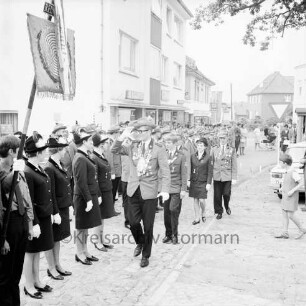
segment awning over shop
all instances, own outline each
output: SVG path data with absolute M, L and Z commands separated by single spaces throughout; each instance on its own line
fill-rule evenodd
M 295 111 L 298 115 L 306 115 L 306 108 L 296 108 Z
M 137 103 L 136 101 L 120 100 L 122 101 L 114 101 L 107 103 L 111 106 L 117 107 L 132 108 L 136 108 L 153 109 L 157 110 L 182 111 L 186 111 L 186 107 L 185 107 L 181 105 L 168 104 L 166 105 L 153 105 L 141 103 Z

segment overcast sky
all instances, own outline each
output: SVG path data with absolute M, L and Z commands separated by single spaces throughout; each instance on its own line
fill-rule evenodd
M 247 46 L 243 44 L 242 40 L 249 17 L 249 14 L 243 14 L 233 17 L 229 17 L 223 25 L 216 27 L 212 24 L 203 24 L 202 30 L 193 30 L 189 25 L 187 26 L 186 43 L 187 55 L 195 59 L 198 67 L 203 73 L 203 74 L 216 83 L 212 90 L 219 90 L 223 91 L 223 102 L 230 102 L 230 84 L 232 81 L 233 87 L 233 101 L 247 101 L 246 94 L 250 91 L 266 77 L 273 72 L 278 71 L 284 75 L 294 75 L 294 67 L 306 62 L 306 29 L 298 31 L 291 30 L 285 33 L 284 38 L 278 38 L 273 41 L 272 45 L 268 51 L 260 51 L 258 46 L 254 47 Z M 208 2 L 205 0 L 185 0 L 184 2 L 192 12 L 202 3 Z

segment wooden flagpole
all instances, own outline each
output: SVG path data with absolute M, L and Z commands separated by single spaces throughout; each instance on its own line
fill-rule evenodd
M 32 87 L 28 104 L 27 111 L 23 127 L 22 135 L 21 136 L 21 140 L 17 157 L 17 159 L 21 159 L 23 157 L 23 153 L 25 142 L 30 120 L 32 110 L 34 102 L 36 91 L 36 77 L 34 77 L 32 85 Z M 3 223 L 3 227 L 1 232 L 0 241 L 1 252 L 4 245 L 6 238 L 7 231 L 10 213 L 11 212 L 12 202 L 15 190 L 16 184 L 17 186 L 18 171 L 15 171 L 13 177 L 12 183 L 9 195 L 8 203 L 8 207 L 6 209 L 6 213 L 4 214 Z M 51 21 L 52 19 L 52 15 L 49 15 L 47 20 Z M 52 4 L 54 5 L 54 0 L 52 0 Z

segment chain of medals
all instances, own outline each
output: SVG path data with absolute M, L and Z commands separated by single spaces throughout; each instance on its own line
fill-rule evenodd
M 170 168 L 170 171 L 173 172 L 174 172 L 175 167 L 171 165 L 173 164 L 173 163 L 176 159 L 178 155 L 177 151 L 174 152 L 176 153 L 174 153 L 172 158 L 170 158 L 172 159 L 168 158 L 168 164 Z
M 132 159 L 133 163 L 137 170 L 137 174 L 138 176 L 142 176 L 147 174 L 147 171 L 150 158 L 151 160 L 151 155 L 153 146 L 151 145 L 149 145 L 149 149 L 147 151 L 146 149 L 143 155 L 142 149 L 142 145 L 140 143 L 138 146 L 137 152 L 133 152 L 133 156 Z

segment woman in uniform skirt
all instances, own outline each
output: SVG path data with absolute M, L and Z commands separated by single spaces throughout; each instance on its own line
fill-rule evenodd
M 190 182 L 187 183 L 190 185 L 189 193 L 189 197 L 194 198 L 194 212 L 195 218 L 192 224 L 195 225 L 200 223 L 201 218 L 204 223 L 206 221 L 205 212 L 205 208 L 206 204 L 205 201 L 207 198 L 207 193 L 211 186 L 212 177 L 213 173 L 213 167 L 211 163 L 210 155 L 207 149 L 208 145 L 208 142 L 206 138 L 201 138 L 196 141 L 197 151 L 191 155 L 190 160 L 191 165 L 190 168 Z M 201 207 L 201 213 L 199 212 Z
M 108 248 L 109 249 L 113 248 L 113 246 L 109 244 L 105 244 L 104 241 L 103 231 L 104 227 L 104 219 L 108 219 L 116 215 L 114 210 L 114 206 L 112 190 L 111 169 L 110 165 L 104 154 L 109 149 L 109 145 L 108 138 L 97 133 L 92 136 L 94 148 L 92 158 L 95 162 L 97 167 L 97 171 L 99 188 L 102 198 L 102 203 L 100 206 L 100 210 L 102 221 L 102 225 L 95 229 L 96 234 L 99 239 L 95 246 L 98 250 L 106 252 Z
M 75 212 L 76 243 L 77 253 L 75 256 L 76 261 L 86 265 L 91 265 L 93 261 L 97 261 L 99 259 L 89 254 L 87 247 L 88 231 L 89 228 L 93 228 L 101 225 L 101 218 L 99 205 L 103 200 L 99 197 L 98 199 L 99 189 L 97 178 L 95 162 L 89 157 L 88 152 L 93 152 L 93 144 L 91 135 L 86 133 L 83 129 L 78 129 L 73 135 L 74 141 L 78 148 L 73 160 L 72 167 L 74 179 L 74 195 L 73 199 Z
M 51 184 L 51 180 L 45 171 L 38 164 L 44 162 L 47 155 L 47 146 L 40 135 L 34 131 L 33 135 L 26 140 L 25 147 L 25 151 L 28 158 L 24 171 L 29 189 L 30 194 L 33 205 L 34 216 L 33 227 L 34 234 L 39 234 L 40 233 L 39 238 L 28 241 L 23 269 L 26 281 L 24 289 L 25 293 L 33 298 L 41 299 L 42 295 L 41 292 L 51 292 L 52 288 L 41 281 L 39 277 L 40 252 L 51 250 L 54 246 L 53 233 L 52 229 L 51 216 L 57 213 L 54 209 L 52 201 Z
M 53 228 L 54 246 L 52 250 L 46 252 L 46 257 L 49 268 L 47 272 L 50 277 L 56 280 L 63 280 L 65 276 L 71 275 L 72 273 L 63 269 L 60 263 L 60 241 L 69 237 L 70 237 L 70 227 L 69 208 L 72 204 L 72 195 L 70 183 L 70 180 L 60 161 L 65 153 L 64 148 L 68 146 L 63 137 L 59 137 L 59 139 L 49 138 L 48 143 L 50 157 L 44 169 L 49 176 L 51 181 L 53 205 L 55 206 L 59 214 L 54 216 Z

